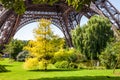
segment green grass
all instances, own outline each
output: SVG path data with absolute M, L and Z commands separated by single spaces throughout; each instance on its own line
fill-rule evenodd
M 14 62 L 12 63 L 5 59 L 4 61 L 0 61 L 0 64 L 5 65 L 8 70 L 9 70 L 8 72 L 4 72 L 0 73 L 0 80 L 120 80 L 120 77 L 119 76 L 115 76 L 112 72 L 112 70 L 74 70 L 70 71 L 64 70 L 55 70 L 41 71 L 43 70 L 39 71 L 28 71 L 24 70 L 22 66 L 24 64 L 21 62 Z M 115 70 L 118 72 L 120 72 L 120 70 Z

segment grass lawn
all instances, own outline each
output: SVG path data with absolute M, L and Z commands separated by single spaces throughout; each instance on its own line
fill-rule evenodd
M 28 71 L 24 70 L 22 66 L 24 64 L 21 62 L 15 62 L 11 63 L 7 60 L 5 59 L 4 61 L 0 61 L 0 64 L 5 65 L 8 70 L 11 70 L 8 72 L 4 72 L 0 73 L 0 80 L 120 80 L 120 76 L 117 76 L 112 73 L 112 70 L 75 70 L 71 71 L 63 70 L 56 70 L 40 71 Z M 120 72 L 120 70 L 116 70 L 116 72 Z

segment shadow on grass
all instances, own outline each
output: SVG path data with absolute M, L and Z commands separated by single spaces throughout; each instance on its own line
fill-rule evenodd
M 0 73 L 8 72 L 12 72 L 11 71 L 6 69 L 6 66 L 10 66 L 8 65 L 0 65 Z
M 11 65 L 2 65 L 5 67 L 14 67 Z
M 61 72 L 64 71 L 62 72 L 67 71 L 78 71 L 78 69 L 50 69 L 46 70 L 41 69 L 37 70 L 28 70 L 31 72 L 41 72 L 39 71 L 44 72 L 58 72 L 59 71 Z
M 81 76 L 79 77 L 59 77 L 49 78 L 45 78 L 31 79 L 27 79 L 30 80 L 120 80 L 120 77 L 116 77 L 106 76 Z
M 6 70 L 8 71 L 0 71 L 0 73 L 4 73 L 11 72 L 11 70 Z

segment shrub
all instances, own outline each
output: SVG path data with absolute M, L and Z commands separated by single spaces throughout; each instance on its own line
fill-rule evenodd
M 76 62 L 78 59 L 77 54 L 75 49 L 71 48 L 72 49 L 67 50 L 68 57 L 68 61 L 71 62 Z
M 57 62 L 53 65 L 57 68 L 60 68 L 60 63 L 62 62 Z
M 25 41 L 18 40 L 16 39 L 12 39 L 6 46 L 5 44 L 5 49 L 2 51 L 5 53 L 9 53 L 10 54 L 10 58 L 14 59 L 16 62 L 17 59 L 16 58 L 19 52 L 20 53 L 23 49 L 23 47 L 28 43 Z
M 39 69 L 42 69 L 47 70 L 47 68 L 49 64 L 48 60 L 42 59 L 39 63 Z
M 28 60 L 27 58 L 24 64 L 24 69 L 31 70 L 33 70 L 38 69 L 39 63 L 38 59 L 36 58 L 29 58 Z
M 102 53 L 99 58 L 100 58 L 101 63 L 108 69 L 113 69 L 114 67 L 119 68 L 120 68 L 120 64 L 119 66 L 120 62 L 120 42 L 115 42 L 117 43 L 113 43 L 107 46 L 106 48 Z
M 65 49 L 60 49 L 59 51 L 54 54 L 54 59 L 57 61 L 61 61 L 68 60 L 68 55 Z
M 69 66 L 70 69 L 77 69 L 78 68 L 78 64 L 74 63 L 70 63 Z
M 56 62 L 55 65 L 56 68 L 68 68 L 69 66 L 69 62 L 67 61 L 63 61 L 59 62 Z
M 78 69 L 85 69 L 88 68 L 84 65 L 86 64 L 81 63 L 79 64 L 78 65 Z
M 25 58 L 27 58 L 29 54 L 29 52 L 27 51 L 24 51 L 20 52 L 17 56 L 17 61 L 25 61 Z
M 56 69 L 56 67 L 52 64 L 47 61 L 46 64 L 47 62 L 46 67 L 44 61 L 40 61 L 39 64 L 38 69 L 41 70 L 45 70 L 52 69 Z
M 50 69 L 55 69 L 57 68 L 53 65 L 55 64 L 50 64 L 52 63 L 48 64 L 47 68 Z
M 59 51 L 54 54 L 54 59 L 57 61 L 62 61 L 75 62 L 79 62 L 80 60 L 84 60 L 80 58 L 84 58 L 82 56 L 84 55 L 79 55 L 81 54 L 77 53 L 75 49 L 60 49 Z

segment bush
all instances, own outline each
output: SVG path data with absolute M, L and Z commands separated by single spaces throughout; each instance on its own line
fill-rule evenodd
M 85 69 L 88 68 L 84 65 L 86 64 L 81 63 L 79 64 L 78 65 L 78 69 Z
M 8 53 L 10 54 L 10 58 L 14 59 L 16 62 L 17 59 L 16 58 L 19 52 L 20 53 L 23 49 L 23 47 L 28 43 L 26 41 L 16 40 L 18 39 L 13 39 L 6 45 L 5 46 L 5 50 L 4 48 L 3 52 Z
M 42 59 L 39 63 L 39 69 L 42 69 L 47 70 L 49 64 L 49 60 Z
M 78 55 L 75 49 L 71 48 L 72 49 L 67 50 L 68 57 L 68 61 L 71 62 L 76 62 L 78 59 Z
M 83 55 L 78 53 L 77 53 L 75 49 L 60 49 L 59 51 L 54 54 L 54 59 L 57 61 L 62 61 L 75 62 L 80 62 L 78 61 L 83 60 L 82 57 L 83 59 Z
M 68 68 L 69 64 L 68 61 L 62 61 L 60 64 L 60 68 Z
M 60 49 L 59 51 L 54 54 L 54 59 L 57 61 L 63 61 L 66 60 L 64 61 L 68 60 L 68 56 L 70 55 L 68 55 L 66 50 L 64 49 Z
M 104 66 L 108 69 L 113 69 L 115 66 L 116 64 L 116 68 L 120 68 L 120 64 L 119 66 L 120 62 L 120 42 L 115 42 L 117 43 L 113 43 L 107 46 L 105 50 L 106 51 L 103 51 L 99 58 L 100 58 L 100 60 L 103 65 Z
M 78 68 L 78 64 L 74 63 L 70 63 L 69 66 L 70 69 L 77 69 Z
M 27 58 L 29 54 L 29 52 L 27 51 L 23 51 L 19 53 L 16 58 L 17 58 L 17 61 L 25 61 L 25 58 Z
M 38 69 L 39 63 L 38 59 L 36 58 L 29 58 L 28 60 L 27 58 L 24 64 L 24 69 L 29 70 L 34 70 Z
M 60 63 L 62 62 L 57 62 L 53 65 L 57 68 L 60 68 Z
M 57 62 L 54 64 L 56 68 L 68 68 L 69 66 L 69 62 L 67 61 L 60 61 L 62 62 Z

